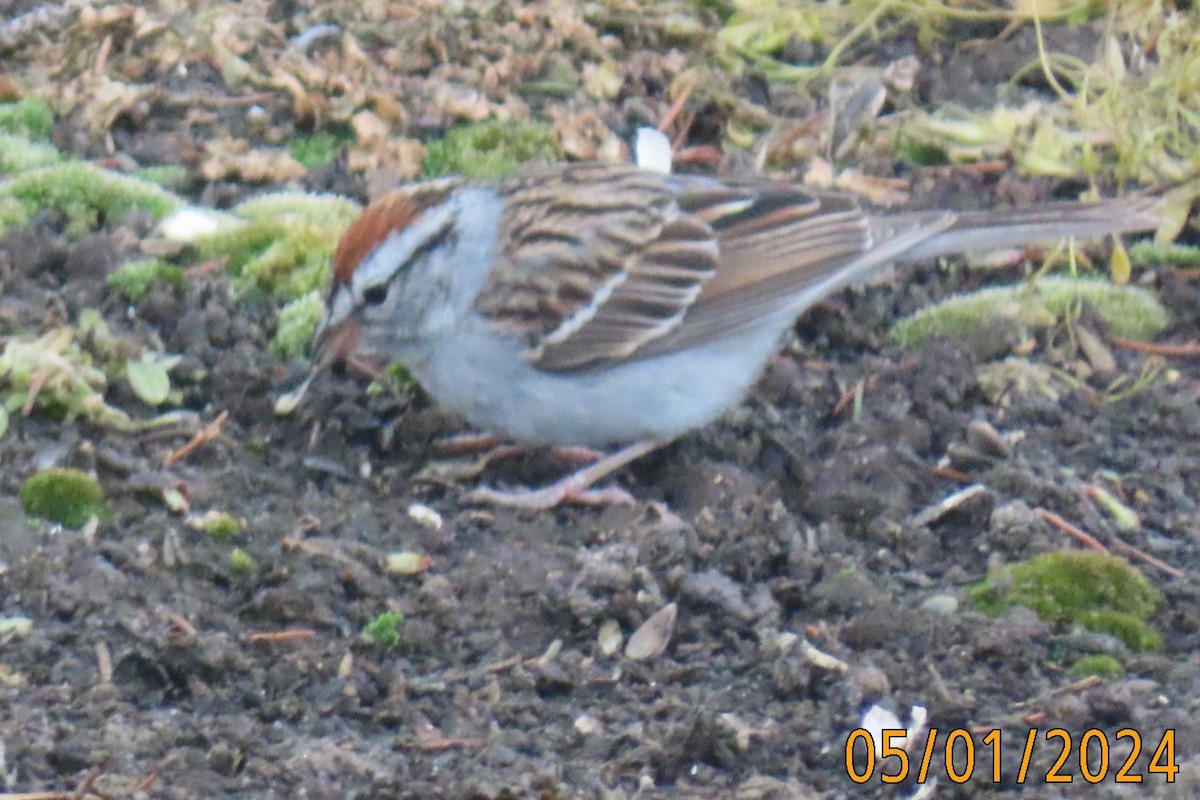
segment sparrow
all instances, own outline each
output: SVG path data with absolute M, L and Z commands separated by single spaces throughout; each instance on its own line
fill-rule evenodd
M 508 491 L 479 488 L 467 500 L 543 509 L 566 500 L 603 503 L 628 498 L 624 491 L 589 489 L 602 477 L 682 434 L 712 421 L 743 398 L 800 313 L 814 303 L 898 261 L 919 261 L 950 253 L 1154 229 L 1160 222 L 1157 199 L 1138 197 L 1085 204 L 1067 202 L 992 211 L 937 210 L 874 214 L 852 196 L 773 181 L 724 182 L 701 176 L 666 174 L 630 166 L 567 165 L 488 185 L 450 177 L 400 188 L 373 201 L 345 231 L 335 250 L 324 318 L 318 326 L 310 375 L 363 347 L 404 365 L 435 402 L 457 412 L 475 427 L 528 443 L 623 449 L 543 489 Z

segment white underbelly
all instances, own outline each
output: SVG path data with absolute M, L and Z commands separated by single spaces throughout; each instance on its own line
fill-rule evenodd
M 446 337 L 436 370 L 413 369 L 418 379 L 438 403 L 460 412 L 473 426 L 523 441 L 597 447 L 645 439 L 670 440 L 691 429 L 707 424 L 742 399 L 751 384 L 756 380 L 790 320 L 782 319 L 712 344 L 585 372 L 549 373 L 533 369 L 519 354 L 519 345 L 473 330 Z

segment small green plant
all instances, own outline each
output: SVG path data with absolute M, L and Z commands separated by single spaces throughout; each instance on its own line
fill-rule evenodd
M 399 626 L 403 620 L 403 616 L 400 612 L 386 611 L 380 614 L 363 628 L 362 637 L 367 641 L 376 646 L 390 649 L 396 646 L 400 641 Z
M 32 516 L 43 518 L 70 528 L 80 528 L 93 516 L 104 518 L 107 514 L 104 491 L 96 479 L 79 470 L 67 468 L 52 468 L 35 474 L 24 482 L 19 491 L 19 498 L 26 513 Z
M 1094 551 L 1063 550 L 1043 554 L 996 570 L 984 581 L 971 590 L 970 597 L 975 606 L 986 613 L 997 615 L 1016 605 L 1032 608 L 1042 619 L 1055 623 L 1079 625 L 1088 630 L 1113 634 L 1133 650 L 1151 650 L 1160 646 L 1160 636 L 1146 621 L 1162 600 L 1162 595 L 1137 569 L 1118 557 Z
M 551 161 L 556 156 L 551 140 L 550 127 L 539 123 L 491 120 L 450 130 L 443 139 L 427 144 L 423 170 L 424 176 L 428 178 L 450 175 L 460 175 L 471 178 L 498 178 L 514 175 L 524 163 L 540 160 Z

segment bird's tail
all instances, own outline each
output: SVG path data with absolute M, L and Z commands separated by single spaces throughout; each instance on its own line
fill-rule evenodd
M 1162 222 L 1162 199 L 1145 196 L 1131 196 L 1089 204 L 1068 202 L 1044 204 L 1032 207 L 964 212 L 957 213 L 952 224 L 947 228 L 925 239 L 904 253 L 903 260 L 916 261 L 953 253 L 1018 246 L 1038 242 L 1059 240 L 1070 237 L 1090 238 L 1152 230 L 1156 229 Z

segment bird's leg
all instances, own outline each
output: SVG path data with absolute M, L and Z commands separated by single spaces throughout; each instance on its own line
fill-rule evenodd
M 596 482 L 628 464 L 662 446 L 664 442 L 652 441 L 640 441 L 627 446 L 541 489 L 524 489 L 505 491 L 482 487 L 466 493 L 463 498 L 467 502 L 539 510 L 551 508 L 565 502 L 593 505 L 634 504 L 635 500 L 629 493 L 615 486 L 598 489 L 589 488 Z
M 435 442 L 435 448 L 440 455 L 450 457 L 429 463 L 418 475 L 416 479 L 437 483 L 457 482 L 477 478 L 498 461 L 523 455 L 529 451 L 530 447 L 512 443 L 503 437 L 491 434 L 468 433 L 450 436 Z M 588 448 L 569 446 L 553 446 L 550 451 L 554 457 L 575 466 L 590 464 L 603 458 L 605 453 Z

